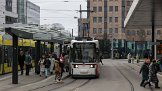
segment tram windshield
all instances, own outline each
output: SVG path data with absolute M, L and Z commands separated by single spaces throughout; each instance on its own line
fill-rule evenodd
M 95 56 L 96 58 L 95 54 L 96 55 L 95 49 L 96 51 L 96 47 L 95 43 L 75 43 L 74 42 L 73 47 L 71 55 L 71 58 L 73 62 L 80 63 L 91 63 L 95 62 Z

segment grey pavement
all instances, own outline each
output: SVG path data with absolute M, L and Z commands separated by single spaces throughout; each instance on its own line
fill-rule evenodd
M 12 75 L 11 74 L 7 74 L 7 75 L 1 77 L 0 80 L 0 84 L 1 88 L 0 86 L 0 91 L 3 91 L 12 90 L 19 87 L 31 84 L 45 80 L 53 76 L 48 75 L 50 76 L 47 78 L 43 77 L 45 76 L 40 77 L 40 76 L 35 74 L 34 69 L 32 69 L 29 76 L 24 75 L 26 74 L 23 75 L 19 75 L 18 78 L 18 84 L 12 84 Z M 22 89 L 19 91 L 24 91 Z M 15 90 L 13 91 L 18 91 L 16 90 Z

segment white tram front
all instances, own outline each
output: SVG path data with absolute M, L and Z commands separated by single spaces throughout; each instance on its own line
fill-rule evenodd
M 70 65 L 70 69 L 69 73 L 70 73 L 72 77 L 99 77 L 100 72 L 99 55 L 99 51 L 98 53 L 99 47 L 99 45 L 98 40 L 79 40 L 81 41 L 76 40 L 72 40 L 71 43 L 70 53 L 69 57 Z

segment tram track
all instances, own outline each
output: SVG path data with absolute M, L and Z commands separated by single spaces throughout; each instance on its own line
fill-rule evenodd
M 27 90 L 29 91 L 33 91 L 38 90 L 44 88 L 46 88 L 55 84 L 59 84 L 54 82 L 53 83 L 47 84 L 33 89 Z M 76 81 L 76 79 L 73 80 L 63 85 L 58 86 L 52 89 L 46 91 L 50 91 L 55 90 L 67 85 L 72 83 Z M 71 77 L 70 76 L 70 75 L 69 75 L 65 77 L 61 80 L 65 80 Z
M 76 90 L 84 86 L 90 82 L 92 80 L 90 79 L 89 79 L 80 85 L 68 91 L 78 91 Z
M 135 91 L 134 88 L 133 84 L 124 74 L 114 63 L 112 63 L 114 66 L 125 79 L 126 79 L 130 86 L 131 90 L 131 91 Z

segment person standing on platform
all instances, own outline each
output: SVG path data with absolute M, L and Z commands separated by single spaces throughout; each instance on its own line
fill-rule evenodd
M 45 62 L 46 58 L 44 54 L 43 54 L 39 61 L 38 65 L 40 66 L 40 76 L 42 76 L 42 75 L 45 71 L 44 60 Z
M 51 53 L 49 53 L 49 59 L 51 64 L 50 67 L 50 73 L 53 74 L 54 65 L 55 59 L 55 57 L 54 59 Z
M 65 63 L 65 57 L 64 59 L 65 54 L 63 52 L 60 56 L 60 61 L 61 73 L 61 77 L 62 77 L 64 70 L 64 65 L 65 67 L 64 61 Z
M 60 61 L 59 60 L 61 59 L 57 58 L 56 57 L 54 65 L 55 73 L 55 82 L 57 83 L 58 82 L 62 82 L 61 77 L 61 75 L 62 71 L 61 73 L 62 69 L 60 65 Z
M 44 62 L 45 70 L 45 77 L 47 78 L 48 77 L 48 73 L 50 68 L 51 63 L 48 56 L 47 56 Z
M 25 56 L 23 51 L 20 51 L 20 54 L 18 56 L 18 60 L 21 72 L 21 75 L 23 75 L 24 71 L 23 73 L 24 67 Z
M 28 52 L 26 52 L 25 58 L 25 62 L 24 62 L 26 66 L 26 75 L 29 75 L 29 71 L 32 63 L 32 58 Z

